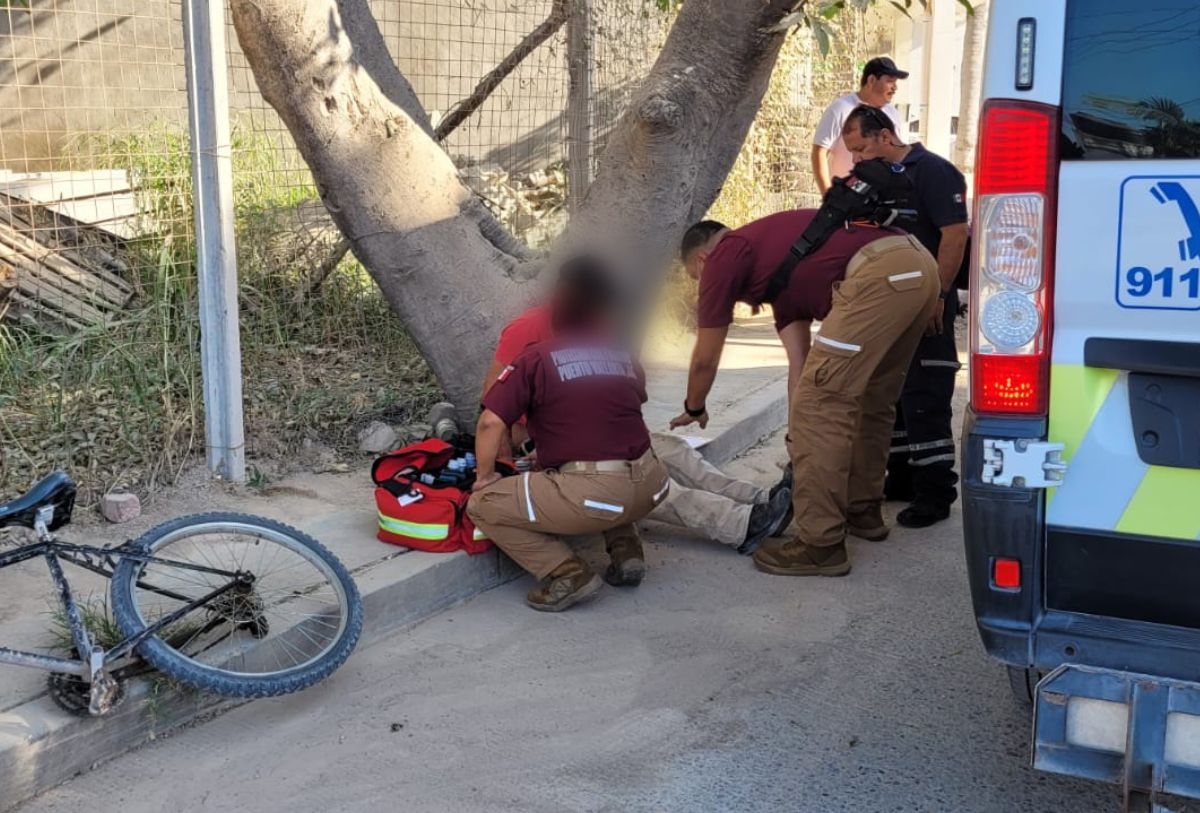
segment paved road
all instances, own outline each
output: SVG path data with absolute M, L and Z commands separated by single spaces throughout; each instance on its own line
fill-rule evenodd
M 655 533 L 647 582 L 635 591 L 605 591 L 595 602 L 559 617 L 533 613 L 521 604 L 526 582 L 512 583 L 361 652 L 329 683 L 300 696 L 254 704 L 148 745 L 27 804 L 21 813 L 99 809 L 134 813 L 168 811 L 404 811 L 410 813 L 525 811 L 738 811 L 1004 813 L 1092 813 L 1118 809 L 1115 791 L 1028 770 L 1028 719 L 1011 701 L 1002 671 L 984 657 L 973 627 L 961 550 L 958 517 L 933 531 L 895 533 L 887 543 L 853 545 L 854 571 L 844 579 L 797 580 L 761 575 L 729 549 L 667 533 Z M 775 474 L 774 454 L 760 449 L 730 467 L 766 482 Z

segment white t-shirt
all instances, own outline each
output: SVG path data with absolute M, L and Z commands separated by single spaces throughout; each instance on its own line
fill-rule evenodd
M 813 141 L 814 146 L 824 147 L 829 150 L 828 160 L 831 178 L 844 177 L 850 173 L 853 165 L 852 156 L 845 147 L 841 136 L 844 125 L 850 114 L 857 106 L 864 103 L 856 93 L 849 93 L 834 100 L 824 113 L 817 127 Z M 895 125 L 895 132 L 903 138 L 901 127 L 902 123 L 898 110 L 892 105 L 888 104 L 882 108 Z

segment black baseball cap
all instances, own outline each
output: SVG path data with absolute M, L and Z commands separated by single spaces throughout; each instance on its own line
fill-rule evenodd
M 862 83 L 865 84 L 868 77 L 875 76 L 893 76 L 899 79 L 905 79 L 909 77 L 909 73 L 898 68 L 894 61 L 888 57 L 877 57 L 868 61 L 864 68 L 862 76 Z

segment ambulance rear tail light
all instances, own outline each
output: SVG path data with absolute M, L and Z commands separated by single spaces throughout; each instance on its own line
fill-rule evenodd
M 977 413 L 1043 415 L 1047 409 L 1053 269 L 1057 196 L 1059 109 L 1041 104 L 1008 100 L 992 100 L 983 107 L 975 178 L 974 247 L 971 284 L 971 336 L 972 404 Z

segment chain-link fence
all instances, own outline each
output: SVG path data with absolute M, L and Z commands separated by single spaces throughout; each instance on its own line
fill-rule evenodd
M 0 494 L 16 491 L 55 466 L 70 470 L 91 496 L 113 487 L 145 489 L 175 479 L 204 446 L 193 213 L 180 0 L 0 0 L 0 484 Z M 247 452 L 251 467 L 273 470 L 282 459 L 334 466 L 362 424 L 377 417 L 402 425 L 414 422 L 438 396 L 436 384 L 370 278 L 346 250 L 283 123 L 261 97 L 230 26 L 227 34 Z M 472 0 L 371 0 L 380 31 L 438 128 L 451 129 L 442 141 L 466 183 L 512 231 L 536 248 L 546 245 L 566 224 L 569 183 L 570 81 L 565 0 L 510 0 L 497 6 Z M 808 37 L 792 36 L 763 110 L 715 211 L 734 222 L 808 200 L 807 138 L 832 85 L 842 92 L 863 50 L 878 39 L 861 18 L 847 16 L 847 36 L 830 60 L 814 56 Z M 589 0 L 587 143 L 581 152 L 592 169 L 611 129 L 660 48 L 671 19 L 651 0 Z M 480 102 L 476 86 L 536 31 L 541 39 Z

